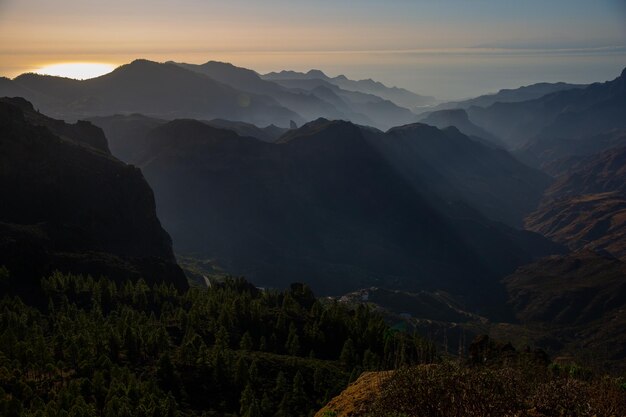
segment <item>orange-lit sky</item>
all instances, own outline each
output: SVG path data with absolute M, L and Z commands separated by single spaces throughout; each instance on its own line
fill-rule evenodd
M 622 0 L 473 0 L 386 0 L 314 0 L 217 1 L 207 0 L 0 0 L 0 75 L 11 77 L 52 64 L 66 62 L 99 62 L 119 65 L 140 57 L 160 61 L 172 60 L 199 63 L 209 60 L 227 61 L 263 72 L 284 69 L 304 70 L 317 67 L 332 75 L 343 73 L 353 78 L 372 78 L 443 98 L 462 97 L 538 81 L 557 81 L 585 82 L 614 78 L 626 64 L 626 3 Z

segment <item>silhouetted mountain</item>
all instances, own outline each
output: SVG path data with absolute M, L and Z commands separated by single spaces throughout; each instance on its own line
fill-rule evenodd
M 434 111 L 450 109 L 467 109 L 473 106 L 484 107 L 488 107 L 496 103 L 505 103 L 518 102 L 536 99 L 548 94 L 560 91 L 586 87 L 588 85 L 578 84 L 573 84 L 561 82 L 553 83 L 547 83 L 543 82 L 520 87 L 515 89 L 501 89 L 496 93 L 483 95 L 465 100 L 459 101 L 446 102 L 435 106 L 428 111 Z
M 484 143 L 497 146 L 497 147 L 504 148 L 504 144 L 492 134 L 472 123 L 469 119 L 465 110 L 461 109 L 452 109 L 448 110 L 442 110 L 429 113 L 425 117 L 421 118 L 420 122 L 434 126 L 443 129 L 447 127 L 453 126 L 460 130 L 462 133 Z
M 382 83 L 369 79 L 356 81 L 349 79 L 343 75 L 335 77 L 329 77 L 320 70 L 311 70 L 306 73 L 302 73 L 291 71 L 272 72 L 261 76 L 267 80 L 291 80 L 314 79 L 324 80 L 345 90 L 358 92 L 375 95 L 387 100 L 391 101 L 400 107 L 404 107 L 412 110 L 419 107 L 427 106 L 437 103 L 434 97 L 420 95 L 402 88 L 394 87 L 387 87 Z
M 44 112 L 68 118 L 79 118 L 91 116 L 125 113 L 140 113 L 156 117 L 168 119 L 179 117 L 190 117 L 204 119 L 222 118 L 232 120 L 239 120 L 262 125 L 274 124 L 288 126 L 289 120 L 303 120 L 299 115 L 287 109 L 270 97 L 240 91 L 205 76 L 173 64 L 164 64 L 143 60 L 136 60 L 100 77 L 81 81 L 34 74 L 24 74 L 14 79 L 11 84 L 35 93 L 25 95 L 26 99 L 31 99 Z M 5 93 L 0 87 L 0 96 Z
M 617 128 L 626 128 L 626 69 L 620 76 L 614 80 L 603 83 L 595 83 L 583 88 L 570 89 L 549 94 L 533 100 L 513 103 L 497 103 L 485 108 L 474 106 L 467 109 L 471 121 L 491 132 L 504 141 L 510 148 L 518 148 L 532 140 L 537 141 L 557 137 L 570 139 L 602 133 Z
M 177 65 L 195 72 L 204 74 L 216 80 L 245 92 L 261 94 L 271 97 L 284 106 L 293 110 L 307 120 L 313 120 L 321 117 L 331 119 L 342 119 L 386 129 L 392 126 L 411 122 L 415 120 L 414 114 L 378 96 L 343 90 L 331 82 L 321 79 L 314 78 L 301 80 L 289 80 L 265 80 L 253 71 L 226 63 L 210 61 L 201 65 L 179 63 Z M 314 81 L 305 85 L 301 85 L 300 81 Z
M 287 133 L 275 144 L 239 136 L 233 132 L 212 127 L 198 121 L 178 120 L 160 126 L 148 133 L 146 150 L 139 163 L 148 181 L 154 188 L 159 214 L 181 252 L 193 252 L 216 261 L 225 271 L 248 276 L 260 286 L 283 286 L 296 275 L 323 293 L 336 293 L 377 284 L 414 289 L 445 288 L 459 292 L 496 286 L 496 290 L 469 294 L 468 298 L 497 297 L 497 279 L 535 256 L 555 251 L 555 247 L 535 235 L 517 231 L 489 221 L 467 206 L 442 200 L 428 187 L 418 187 L 415 175 L 410 182 L 392 164 L 381 148 L 392 142 L 399 146 L 406 141 L 421 141 L 420 135 L 404 138 L 344 122 L 319 120 Z M 493 151 L 456 132 L 440 133 L 450 137 L 455 146 L 465 139 L 473 151 L 458 157 L 457 162 L 471 154 Z M 455 162 L 441 158 L 444 171 L 451 182 Z M 485 156 L 482 163 L 493 157 Z
M 270 96 L 283 106 L 293 110 L 306 120 L 310 120 L 322 117 L 335 119 L 351 117 L 316 95 L 307 92 L 293 91 L 276 83 L 262 79 L 256 72 L 227 63 L 212 61 L 200 65 L 181 63 L 175 64 L 189 70 L 209 76 L 213 79 L 245 92 Z
M 19 97 L 13 98 L 3 98 L 4 102 L 17 107 L 22 111 L 25 121 L 33 125 L 42 126 L 47 128 L 55 135 L 82 145 L 87 145 L 103 152 L 110 153 L 106 137 L 101 129 L 86 121 L 78 121 L 74 124 L 68 124 L 61 120 L 57 120 L 46 116 L 35 110 L 32 104 L 23 98 Z
M 334 104 L 338 109 L 342 109 L 345 113 L 344 119 L 382 129 L 413 122 L 416 120 L 416 115 L 407 109 L 398 106 L 392 102 L 372 94 L 344 90 L 328 81 L 314 78 L 308 79 L 288 79 L 284 80 L 278 79 L 272 80 L 282 86 L 294 90 L 316 95 L 321 99 Z
M 14 289 L 27 291 L 36 288 L 40 278 L 56 269 L 68 272 L 90 274 L 94 276 L 107 275 L 116 280 L 144 278 L 148 283 L 161 282 L 173 283 L 177 288 L 185 288 L 187 283 L 174 258 L 168 234 L 162 229 L 156 214 L 153 193 L 138 169 L 124 164 L 112 157 L 106 146 L 106 140 L 101 130 L 87 122 L 81 122 L 71 125 L 48 118 L 37 112 L 24 99 L 0 99 L 0 186 L 4 194 L 0 208 L 0 265 L 6 265 L 12 276 Z
M 153 118 L 138 114 L 132 114 L 128 115 L 117 115 L 88 118 L 89 121 L 103 130 L 106 135 L 112 154 L 117 158 L 126 163 L 134 163 L 146 147 L 145 138 L 146 134 L 151 130 L 167 122 L 166 120 Z
M 209 121 L 205 122 L 211 126 L 234 131 L 241 136 L 246 136 L 255 138 L 267 142 L 274 142 L 289 129 L 272 125 L 261 128 L 254 125 L 242 122 L 232 121 L 220 119 L 214 119 Z

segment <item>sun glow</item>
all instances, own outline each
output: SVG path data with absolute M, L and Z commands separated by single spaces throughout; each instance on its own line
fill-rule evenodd
M 115 69 L 117 65 L 102 63 L 90 63 L 76 62 L 74 63 L 62 63 L 45 66 L 34 71 L 36 73 L 46 75 L 50 75 L 70 78 L 83 80 L 100 76 L 108 73 Z

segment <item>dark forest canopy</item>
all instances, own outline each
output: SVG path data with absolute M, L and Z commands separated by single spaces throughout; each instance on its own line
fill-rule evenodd
M 386 369 L 409 363 L 432 360 L 434 352 L 432 345 L 417 337 L 391 330 L 379 315 L 362 306 L 351 310 L 336 302 L 321 302 L 304 284 L 294 284 L 285 291 L 261 291 L 242 279 L 226 279 L 224 283 L 205 290 L 193 289 L 181 293 L 172 286 L 161 283 L 150 287 L 142 280 L 119 285 L 109 280 L 56 273 L 41 282 L 48 304 L 40 308 L 24 304 L 18 297 L 6 295 L 0 303 L 0 414 L 6 416 L 154 416 L 199 415 L 284 416 L 308 416 L 344 388 L 364 370 Z M 2 282 L 7 283 L 9 272 L 2 268 Z

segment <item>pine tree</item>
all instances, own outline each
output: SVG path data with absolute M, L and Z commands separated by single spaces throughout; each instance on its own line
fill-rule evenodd
M 245 387 L 241 394 L 239 402 L 240 406 L 239 414 L 243 416 L 248 412 L 252 405 L 255 399 L 254 394 L 252 387 L 249 382 Z
M 344 367 L 349 370 L 353 368 L 355 364 L 356 354 L 354 344 L 351 338 L 348 338 L 344 344 L 340 356 L 340 360 Z
M 288 354 L 292 356 L 296 356 L 300 348 L 299 339 L 296 327 L 294 323 L 291 323 L 287 340 L 285 347 Z
M 247 330 L 243 335 L 240 342 L 240 349 L 247 351 L 249 351 L 253 349 L 253 341 L 251 336 L 249 332 Z

